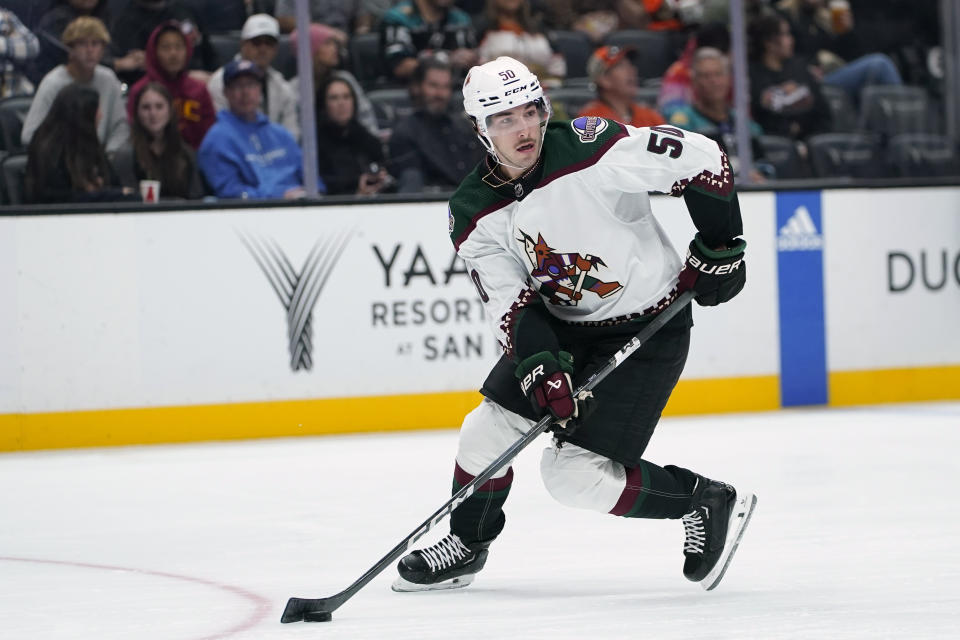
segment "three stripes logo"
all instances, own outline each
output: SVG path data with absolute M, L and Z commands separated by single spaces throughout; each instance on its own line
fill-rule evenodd
M 792 251 L 821 250 L 824 242 L 822 236 L 818 231 L 807 207 L 800 205 L 778 231 L 778 250 L 783 251 Z
M 286 311 L 288 345 L 290 354 L 290 365 L 293 371 L 312 369 L 312 311 L 333 269 L 349 242 L 352 233 L 347 230 L 316 241 L 299 272 L 294 268 L 292 263 L 274 239 L 240 233 L 241 240 L 250 252 L 264 274 Z

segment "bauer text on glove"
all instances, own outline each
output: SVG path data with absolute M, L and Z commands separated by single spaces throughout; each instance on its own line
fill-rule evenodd
M 557 356 L 548 351 L 542 351 L 522 360 L 516 370 L 516 375 L 519 380 L 522 392 L 529 398 L 536 413 L 542 416 L 548 412 L 559 420 L 574 418 L 578 415 L 578 407 L 572 395 L 572 385 L 570 375 L 573 371 L 573 359 L 571 354 L 561 350 Z
M 706 246 L 698 233 L 690 244 L 685 265 L 679 276 L 680 291 L 693 290 L 697 295 L 695 299 L 701 306 L 714 306 L 730 300 L 740 292 L 745 284 L 746 272 L 744 253 L 746 242 L 741 239 L 729 240 L 725 249 L 712 249 Z

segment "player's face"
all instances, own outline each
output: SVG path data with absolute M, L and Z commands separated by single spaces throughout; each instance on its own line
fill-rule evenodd
M 546 117 L 545 111 L 532 102 L 524 105 L 503 111 L 488 117 L 486 125 L 488 133 L 500 157 L 505 164 L 525 170 L 533 166 L 539 156 L 542 143 L 541 125 Z

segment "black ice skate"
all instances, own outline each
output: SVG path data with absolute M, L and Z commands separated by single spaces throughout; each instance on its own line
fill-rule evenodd
M 682 517 L 686 536 L 684 547 L 685 560 L 683 573 L 689 580 L 700 583 L 705 590 L 711 590 L 719 584 L 734 554 L 758 500 L 752 493 L 739 493 L 730 485 L 698 476 L 691 502 L 691 511 Z
M 392 586 L 393 590 L 399 592 L 423 591 L 462 588 L 472 583 L 475 574 L 483 568 L 488 554 L 487 548 L 492 540 L 465 545 L 457 535 L 451 533 L 434 545 L 408 554 L 401 559 L 398 564 L 399 576 Z

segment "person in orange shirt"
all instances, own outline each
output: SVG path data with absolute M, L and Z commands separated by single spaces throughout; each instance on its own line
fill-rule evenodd
M 637 51 L 630 47 L 604 46 L 596 50 L 589 60 L 587 66 L 588 75 L 596 86 L 597 99 L 584 106 L 578 116 L 598 116 L 638 127 L 655 126 L 665 124 L 665 120 L 657 111 L 636 102 L 636 95 L 639 83 L 639 76 L 636 64 L 632 61 Z

